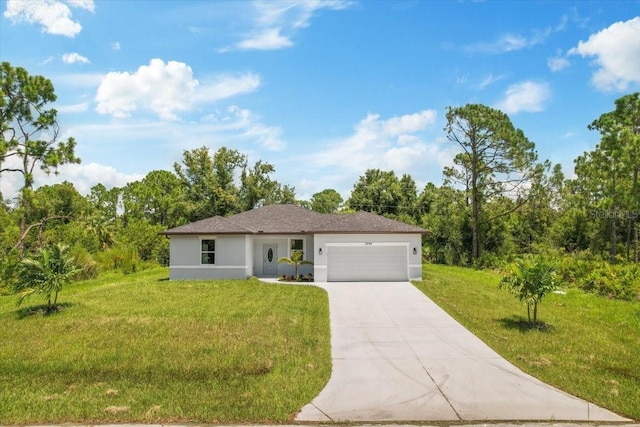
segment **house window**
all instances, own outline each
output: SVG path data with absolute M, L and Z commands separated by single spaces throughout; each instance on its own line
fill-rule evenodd
M 303 252 L 304 250 L 304 240 L 302 239 L 290 239 L 290 257 L 295 252 Z
M 201 240 L 201 264 L 215 264 L 215 240 L 211 239 Z

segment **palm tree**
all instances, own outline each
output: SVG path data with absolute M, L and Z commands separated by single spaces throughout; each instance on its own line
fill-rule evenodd
M 295 270 L 294 276 L 297 280 L 298 276 L 298 265 L 313 265 L 312 261 L 304 260 L 303 257 L 303 251 L 297 250 L 292 252 L 291 257 L 282 257 L 278 259 L 278 263 L 285 263 L 294 266 L 294 272 Z
M 56 308 L 58 293 L 62 290 L 63 286 L 69 283 L 72 279 L 80 270 L 76 265 L 74 257 L 69 254 L 69 247 L 60 243 L 58 243 L 49 250 L 45 249 L 40 251 L 38 257 L 34 258 L 27 258 L 22 260 L 18 273 L 18 279 L 15 290 L 20 292 L 18 306 L 22 303 L 24 299 L 33 294 L 43 294 L 47 300 L 47 313 Z
M 103 251 L 115 243 L 115 227 L 112 220 L 107 219 L 104 215 L 97 215 L 89 218 L 87 225 L 87 232 L 96 236 Z

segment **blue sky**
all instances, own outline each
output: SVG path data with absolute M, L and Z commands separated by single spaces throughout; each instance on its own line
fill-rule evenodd
M 295 187 L 298 198 L 305 199 L 326 188 L 336 188 L 346 199 L 359 176 L 371 167 L 411 174 L 421 188 L 429 181 L 441 185 L 443 167 L 449 164 L 459 148 L 444 138 L 445 107 L 477 102 L 503 110 L 536 146 L 540 157 L 562 165 L 568 177 L 573 173 L 573 159 L 598 143 L 598 135 L 586 128 L 598 115 L 613 110 L 615 98 L 640 90 L 640 1 L 324 1 L 54 0 L 0 0 L 0 60 L 25 68 L 33 75 L 43 75 L 53 82 L 58 98 L 56 104 L 63 137 L 74 136 L 82 165 L 63 166 L 58 177 L 37 176 L 37 185 L 71 180 L 83 194 L 99 181 L 109 187 L 140 179 L 153 169 L 171 170 L 184 151 L 205 145 L 213 151 L 224 145 L 247 154 L 251 164 L 260 159 L 276 166 L 275 180 Z M 0 182 L 0 189 L 7 198 L 20 186 L 19 176 L 4 174 Z

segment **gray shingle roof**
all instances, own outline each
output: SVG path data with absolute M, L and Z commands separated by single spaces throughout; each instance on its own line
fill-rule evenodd
M 251 230 L 242 227 L 230 221 L 226 218 L 219 216 L 215 216 L 167 230 L 161 234 L 171 235 L 172 234 L 207 234 L 211 233 L 240 234 L 252 234 Z
M 163 234 L 168 235 L 191 234 L 292 234 L 347 233 L 427 233 L 427 230 L 398 221 L 367 212 L 361 212 L 345 214 L 321 214 L 293 204 L 278 204 L 265 206 L 230 216 L 225 218 L 216 216 L 167 230 Z

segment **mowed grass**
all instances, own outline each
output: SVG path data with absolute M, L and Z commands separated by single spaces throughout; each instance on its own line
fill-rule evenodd
M 310 286 L 267 284 L 255 280 L 195 281 L 167 281 L 168 269 L 157 269 L 127 276 L 112 276 L 71 285 L 59 295 L 64 310 L 54 314 L 30 313 L 43 301 L 34 297 L 22 308 L 16 308 L 16 296 L 0 297 L 0 424 L 85 423 L 152 423 L 283 422 L 289 420 L 323 388 L 331 373 L 328 302 L 326 291 Z
M 560 389 L 632 419 L 640 420 L 640 302 L 610 300 L 575 289 L 566 289 L 566 295 L 552 294 L 545 297 L 539 307 L 538 320 L 544 322 L 541 328 L 526 327 L 526 305 L 507 292 L 496 288 L 502 276 L 491 272 L 426 264 L 423 268 L 423 282 L 416 282 L 416 286 L 461 323 L 504 357 L 524 371 Z

